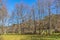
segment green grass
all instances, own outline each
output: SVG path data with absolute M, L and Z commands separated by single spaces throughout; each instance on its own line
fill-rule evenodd
M 60 35 L 56 35 L 46 36 L 34 35 L 1 35 L 0 38 L 0 40 L 60 40 Z

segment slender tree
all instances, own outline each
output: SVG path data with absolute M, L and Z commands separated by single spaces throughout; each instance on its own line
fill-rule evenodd
M 35 14 L 34 5 L 33 5 L 31 10 L 33 18 L 32 20 L 34 21 L 34 34 L 36 34 L 36 24 L 35 20 L 36 22 L 35 18 Z
M 41 17 L 41 13 L 39 12 L 41 12 L 40 7 L 41 7 L 40 2 L 40 0 L 38 0 L 38 8 L 39 20 L 39 35 L 41 33 L 40 29 L 41 31 L 40 23 L 41 25 L 40 21 Z
M 2 33 L 3 31 L 4 20 L 6 19 L 8 12 L 7 14 L 7 10 L 5 6 L 5 4 L 4 6 L 1 0 L 0 1 L 0 21 L 2 21 Z
M 48 26 L 49 31 L 49 35 L 51 32 L 51 27 L 52 29 L 51 24 L 51 16 L 50 18 L 51 14 L 51 2 L 50 1 L 46 1 L 49 3 L 47 3 L 48 11 L 49 19 L 48 21 L 49 27 Z
M 23 4 L 20 4 L 20 11 L 21 23 L 21 27 L 20 25 L 21 29 L 21 33 L 25 32 L 24 31 L 23 24 L 24 20 L 23 15 L 23 10 L 24 12 L 23 7 L 24 7 Z

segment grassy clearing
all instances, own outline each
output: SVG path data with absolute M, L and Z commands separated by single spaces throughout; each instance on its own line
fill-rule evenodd
M 0 38 L 0 40 L 60 40 L 60 36 L 52 36 L 54 35 L 50 36 L 45 36 L 33 35 L 1 35 Z

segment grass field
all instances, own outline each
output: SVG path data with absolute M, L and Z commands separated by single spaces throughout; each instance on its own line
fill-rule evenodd
M 50 36 L 45 36 L 33 35 L 1 35 L 0 38 L 0 40 L 60 40 L 60 36 L 59 35 L 57 36 L 52 36 L 54 35 Z

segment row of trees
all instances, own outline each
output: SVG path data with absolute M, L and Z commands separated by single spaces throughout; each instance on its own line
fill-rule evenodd
M 53 0 L 53 1 L 50 1 L 50 0 L 37 0 L 37 2 L 35 4 L 32 5 L 32 7 L 29 6 L 29 5 L 24 5 L 23 3 L 17 4 L 16 5 L 13 11 L 12 12 L 11 16 L 9 18 L 7 18 L 7 10 L 6 10 L 6 7 L 4 6 L 1 7 L 1 12 L 0 12 L 0 23 L 2 21 L 2 23 L 5 23 L 6 24 L 6 21 L 8 19 L 8 27 L 10 24 L 13 25 L 13 24 L 17 24 L 17 28 L 16 28 L 17 30 L 16 31 L 18 31 L 19 34 L 21 30 L 21 33 L 23 33 L 25 29 L 34 31 L 32 33 L 36 34 L 37 33 L 37 30 L 40 35 L 44 30 L 46 30 L 46 33 L 48 29 L 48 33 L 50 34 L 51 32 L 50 32 L 52 29 L 56 29 L 57 26 L 57 20 L 59 20 L 57 19 L 57 20 L 56 19 L 53 19 L 53 20 L 56 20 L 56 22 L 55 23 L 52 23 L 52 18 L 51 15 L 53 15 L 53 14 L 59 14 L 59 10 L 60 8 L 59 8 L 60 6 L 59 5 L 60 5 L 60 1 L 59 0 Z M 0 1 L 0 3 L 2 3 L 2 1 Z M 5 10 L 2 12 L 2 10 Z M 54 12 L 56 10 L 56 13 Z M 3 20 L 5 20 L 5 22 Z M 52 28 L 54 26 L 54 28 Z M 57 16 L 56 17 L 57 18 Z M 45 17 L 47 17 L 45 18 Z M 12 27 L 13 28 L 13 26 Z M 29 28 L 31 28 L 29 29 Z M 2 12 L 2 13 L 1 12 Z M 4 25 L 4 24 L 3 24 Z M 54 24 L 54 25 L 53 24 Z M 55 25 L 56 24 L 56 25 Z M 52 25 L 53 25 L 53 26 Z M 3 26 L 2 26 L 3 27 Z M 33 28 L 33 29 L 32 29 Z

